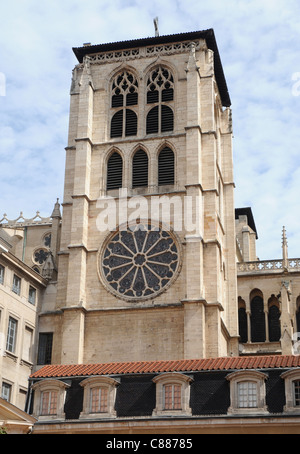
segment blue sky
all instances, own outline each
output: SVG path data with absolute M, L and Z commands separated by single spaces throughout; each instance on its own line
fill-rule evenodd
M 214 28 L 232 103 L 234 135 L 235 207 L 252 207 L 258 232 L 257 253 L 260 259 L 280 258 L 282 226 L 286 225 L 290 257 L 300 257 L 300 95 L 300 24 L 300 2 L 296 0 L 196 0 L 153 0 L 147 4 L 142 0 L 88 0 L 84 2 L 77 0 L 11 0 L 0 4 L 1 27 L 0 32 L 0 163 L 1 180 L 0 220 L 4 212 L 13 220 L 22 211 L 25 217 L 32 217 L 38 209 L 44 217 L 50 215 L 57 197 L 62 201 L 65 157 L 65 147 L 67 143 L 70 83 L 72 70 L 77 62 L 72 50 L 86 42 L 95 44 L 154 36 L 153 18 L 158 16 L 161 35 Z

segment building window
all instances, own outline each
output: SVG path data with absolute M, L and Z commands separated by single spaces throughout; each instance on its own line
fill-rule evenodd
M 244 382 L 237 383 L 238 397 L 238 407 L 241 408 L 257 408 L 257 386 L 256 382 L 249 382 L 246 381 Z
M 92 388 L 90 391 L 90 412 L 93 413 L 106 413 L 108 410 L 108 388 L 102 387 Z
M 180 268 L 180 256 L 179 245 L 176 239 L 172 233 L 162 229 L 156 225 L 145 222 L 141 222 L 135 225 L 131 224 L 127 230 L 114 232 L 109 238 L 99 257 L 100 278 L 109 291 L 119 297 L 132 301 L 142 298 L 152 298 L 161 292 L 167 289 L 175 279 Z
M 18 295 L 20 295 L 21 287 L 21 278 L 20 278 L 16 275 L 14 275 L 13 278 L 13 282 L 12 291 Z
M 35 251 L 33 257 L 33 261 L 37 264 L 42 265 L 46 260 L 50 252 L 44 249 L 39 249 Z
M 228 414 L 264 414 L 268 413 L 265 401 L 265 381 L 268 377 L 266 374 L 256 371 L 243 370 L 231 373 L 226 377 L 230 384 L 230 396 L 231 404 L 228 410 Z
M 297 299 L 297 303 L 296 320 L 296 324 L 297 332 L 300 332 L 300 297 L 298 297 Z
M 39 335 L 38 354 L 37 365 L 42 365 L 51 364 L 52 351 L 53 337 L 53 333 L 40 333 Z
M 64 407 L 66 394 L 66 390 L 70 387 L 70 385 L 62 381 L 54 379 L 44 379 L 46 380 L 41 380 L 32 385 L 32 389 L 34 392 L 34 401 L 33 416 L 41 420 L 48 420 L 50 419 L 61 420 L 65 418 Z
M 251 342 L 266 342 L 266 330 L 265 321 L 264 304 L 263 300 L 261 296 L 255 296 L 251 301 Z
M 289 370 L 281 374 L 281 378 L 285 380 L 285 392 L 286 404 L 283 411 L 290 413 L 295 413 L 300 414 L 300 369 L 298 368 L 293 370 Z
M 44 240 L 44 246 L 48 248 L 50 248 L 51 244 L 51 233 L 47 233 L 44 237 L 43 242 Z
M 14 354 L 16 345 L 17 325 L 18 321 L 11 317 L 9 317 L 8 327 L 7 338 L 6 346 L 6 350 Z
M 23 349 L 22 358 L 23 360 L 28 362 L 32 362 L 32 356 L 33 336 L 33 331 L 30 327 L 26 326 L 25 328 L 23 344 Z
M 272 342 L 279 342 L 280 340 L 281 335 L 280 316 L 281 314 L 278 305 L 278 303 L 272 303 L 269 305 L 268 316 L 268 321 L 269 337 L 269 341 Z
M 189 404 L 190 398 L 190 385 L 194 379 L 184 374 L 178 373 L 164 373 L 154 378 L 153 381 L 156 385 L 156 407 L 153 412 L 153 416 L 166 416 L 191 415 L 191 409 Z
M 58 392 L 56 391 L 46 391 L 41 394 L 41 409 L 40 414 L 43 415 L 56 415 L 57 413 L 57 406 Z
M 107 167 L 107 190 L 116 189 L 122 188 L 123 172 L 123 162 L 122 158 L 118 152 L 114 152 L 110 157 L 108 160 Z
M 146 134 L 161 133 L 171 131 L 174 129 L 174 116 L 173 111 L 169 104 L 174 100 L 174 81 L 171 72 L 167 69 L 160 66 L 151 72 L 147 81 L 147 104 L 151 105 L 155 104 L 150 109 L 147 115 L 146 126 Z
M 81 419 L 93 417 L 116 417 L 115 405 L 116 391 L 119 382 L 107 376 L 101 376 L 97 377 L 91 377 L 84 380 L 79 384 L 84 388 L 83 409 L 80 415 Z
M 4 382 L 2 384 L 1 394 L 1 398 L 9 402 L 10 402 L 11 398 L 12 385 L 8 383 Z
M 248 341 L 248 330 L 247 319 L 246 306 L 244 301 L 240 296 L 238 299 L 238 318 L 239 330 L 240 342 L 243 343 L 247 343 Z
M 174 185 L 175 176 L 174 167 L 174 154 L 172 150 L 168 147 L 166 147 L 159 153 L 158 160 L 158 185 Z
M 4 284 L 4 273 L 5 269 L 4 266 L 0 265 L 0 284 Z
M 148 186 L 148 158 L 147 153 L 143 150 L 139 150 L 134 154 L 132 164 L 132 188 L 143 187 Z
M 177 385 L 174 384 L 170 385 L 164 385 L 163 389 L 164 391 L 164 410 L 181 410 L 181 385 Z
M 29 290 L 28 301 L 33 305 L 35 305 L 36 301 L 36 289 L 31 286 L 30 285 Z
M 112 85 L 112 90 L 111 107 L 114 111 L 111 121 L 110 137 L 113 138 L 133 136 L 137 134 L 137 115 L 134 110 L 127 108 L 130 106 L 136 106 L 138 103 L 138 82 L 134 75 L 126 71 L 124 71 L 116 76 Z
M 300 380 L 298 380 L 293 382 L 294 388 L 294 397 L 295 405 L 296 407 L 300 407 Z

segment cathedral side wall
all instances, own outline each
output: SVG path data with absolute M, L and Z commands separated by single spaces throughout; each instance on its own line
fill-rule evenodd
M 146 361 L 159 359 L 163 360 L 183 358 L 183 313 L 182 308 L 173 306 L 168 308 L 158 308 L 152 307 L 148 309 L 115 311 L 93 312 L 87 314 L 85 320 L 84 359 L 84 363 L 114 362 L 123 361 L 138 361 L 142 359 Z

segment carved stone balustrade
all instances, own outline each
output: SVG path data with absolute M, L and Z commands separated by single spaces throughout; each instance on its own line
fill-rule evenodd
M 277 260 L 267 260 L 263 261 L 243 262 L 237 263 L 237 267 L 238 275 L 253 274 L 278 274 L 282 273 L 286 270 L 283 264 L 283 259 Z M 300 272 L 300 258 L 295 259 L 288 259 L 287 271 L 292 272 Z

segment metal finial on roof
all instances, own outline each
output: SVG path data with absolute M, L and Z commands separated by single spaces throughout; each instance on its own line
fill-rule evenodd
M 158 37 L 159 35 L 158 21 L 158 17 L 156 17 L 153 19 L 155 30 L 155 36 Z

